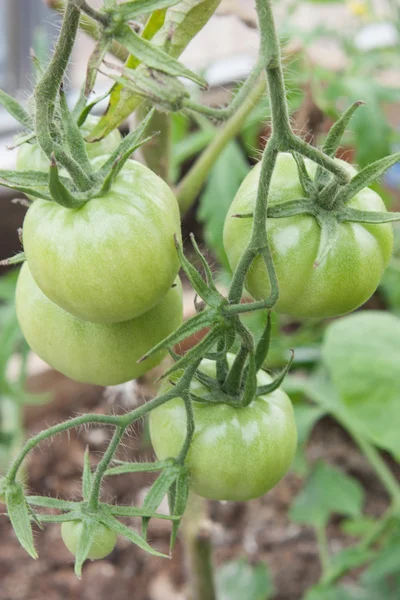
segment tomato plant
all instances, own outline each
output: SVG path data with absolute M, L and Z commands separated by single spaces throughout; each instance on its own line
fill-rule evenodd
M 44 171 L 49 170 L 50 162 L 40 147 L 38 143 L 25 143 L 18 147 L 16 162 L 17 169 L 22 170 L 29 170 Z M 102 156 L 109 155 L 119 144 L 121 140 L 121 135 L 116 128 L 108 136 L 97 142 L 90 143 L 86 143 L 86 150 L 90 159 Z M 89 115 L 85 121 L 81 128 L 82 135 L 85 136 L 89 134 L 91 130 L 95 127 L 99 120 L 98 118 Z
M 96 9 L 85 0 L 66 0 L 59 39 L 48 65 L 40 74 L 31 104 L 34 115 L 3 91 L 0 100 L 24 128 L 24 140 L 36 140 L 52 163 L 47 170 L 33 161 L 30 171 L 0 169 L 0 184 L 37 198 L 28 208 L 23 227 L 23 251 L 5 262 L 23 264 L 16 291 L 17 315 L 28 343 L 50 365 L 76 380 L 110 386 L 140 376 L 169 352 L 172 360 L 162 376 L 165 382 L 156 396 L 120 414 L 83 414 L 38 432 L 19 450 L 0 483 L 0 493 L 5 493 L 8 515 L 20 543 L 32 557 L 37 558 L 31 523 L 63 522 L 63 537 L 75 555 L 75 572 L 80 577 L 85 559 L 104 556 L 113 548 L 118 533 L 151 555 L 164 556 L 147 542 L 149 519 L 171 520 L 170 548 L 174 545 L 188 501 L 195 526 L 186 529 L 188 553 L 203 572 L 192 578 L 206 586 L 190 595 L 205 600 L 215 598 L 207 544 L 195 547 L 201 537 L 190 489 L 207 498 L 240 501 L 258 497 L 272 488 L 289 469 L 296 447 L 296 430 L 291 402 L 281 387 L 294 357 L 272 378 L 262 370 L 269 355 L 272 328 L 271 309 L 299 316 L 333 316 L 356 308 L 374 292 L 392 251 L 391 223 L 400 215 L 387 212 L 381 199 L 368 188 L 386 169 L 400 160 L 400 153 L 382 158 L 359 171 L 334 158 L 352 115 L 362 102 L 352 104 L 331 128 L 321 149 L 309 144 L 292 130 L 271 0 L 255 0 L 260 29 L 260 48 L 256 65 L 225 108 L 200 105 L 183 77 L 205 88 L 208 82 L 178 61 L 180 53 L 216 10 L 220 0 L 139 0 L 119 3 L 109 0 Z M 222 294 L 209 265 L 192 235 L 193 250 L 199 269 L 188 260 L 181 243 L 180 214 L 192 206 L 224 147 L 235 137 L 253 106 L 265 93 L 265 78 L 272 124 L 260 164 L 246 177 L 232 205 L 225 227 L 225 247 L 233 272 L 227 293 Z M 84 459 L 80 501 L 29 495 L 16 480 L 30 451 L 54 435 L 91 424 L 113 429 L 103 456 L 93 468 L 88 450 Z M 169 113 L 194 114 L 197 124 L 215 140 L 190 167 L 176 186 L 176 197 L 160 176 L 130 158 L 141 145 L 143 158 L 167 179 L 172 174 L 169 147 L 172 139 Z M 83 23 L 94 25 L 96 41 L 77 103 L 70 108 L 63 90 L 66 71 L 79 26 Z M 102 501 L 103 478 L 146 471 L 159 473 L 139 507 Z M 143 463 L 114 460 L 129 428 L 149 414 L 152 443 L 159 460 Z M 97 103 L 89 100 L 103 62 L 111 81 L 108 110 L 84 139 L 78 125 Z M 400 490 L 357 427 L 349 430 L 375 466 L 397 510 Z M 331 497 L 314 521 L 322 550 L 323 584 L 340 576 L 340 567 L 329 570 L 330 556 L 322 526 L 334 503 Z M 195 315 L 182 322 L 182 291 L 179 283 L 171 288 L 180 266 L 195 293 Z M 304 448 L 304 431 L 336 404 L 322 386 L 323 408 L 313 407 L 300 418 L 300 440 Z M 362 499 L 360 492 L 349 508 L 342 509 L 353 486 L 336 472 L 337 489 L 345 486 L 338 503 L 344 515 L 358 516 Z M 135 116 L 138 125 L 121 140 L 105 137 L 142 104 Z M 266 310 L 266 321 L 258 335 L 254 335 L 242 313 Z M 227 206 L 230 194 L 210 192 L 206 195 L 208 210 L 217 203 Z M 87 142 L 103 140 L 108 155 L 92 159 Z M 201 333 L 201 340 L 182 355 L 175 353 L 179 344 Z M 118 518 L 141 517 L 141 533 L 126 526 Z M 308 504 L 301 499 L 297 515 L 301 522 L 309 521 Z M 108 53 L 123 54 L 124 67 L 103 60 Z M 229 120 L 228 126 L 216 129 L 205 118 Z M 324 469 L 317 475 L 323 483 L 331 478 L 333 471 Z M 245 284 L 256 301 L 242 303 Z M 169 503 L 169 515 L 158 512 L 166 495 Z M 360 550 L 377 542 L 376 531 Z M 99 550 L 93 547 L 93 534 L 98 534 Z M 352 565 L 359 565 L 357 549 Z M 226 216 L 223 206 L 218 221 Z
M 117 539 L 117 534 L 112 530 L 101 523 L 97 523 L 96 526 L 94 538 L 91 546 L 87 555 L 88 558 L 93 560 L 102 559 L 111 553 L 115 546 Z M 72 554 L 76 554 L 78 544 L 82 531 L 83 525 L 81 521 L 76 520 L 62 523 L 61 528 L 61 534 L 65 545 Z
M 334 245 L 321 263 L 315 264 L 321 240 L 321 228 L 313 215 L 301 214 L 288 217 L 267 219 L 267 228 L 279 286 L 279 298 L 274 310 L 298 317 L 333 317 L 355 310 L 373 294 L 391 257 L 393 241 L 392 227 L 390 223 L 373 224 L 369 223 L 347 222 L 340 223 Z M 254 211 L 260 174 L 260 163 L 250 173 L 242 183 L 229 209 L 224 230 L 224 244 L 232 269 L 236 267 L 243 252 L 250 240 L 252 225 L 252 218 L 233 218 L 237 214 L 248 214 Z M 303 195 L 296 163 L 291 154 L 280 153 L 272 177 L 268 202 L 271 207 L 299 198 Z M 269 297 L 270 287 L 268 277 L 263 259 L 259 256 L 253 263 L 246 280 L 246 287 L 253 297 L 258 300 Z M 366 211 L 386 211 L 385 205 L 378 194 L 368 188 L 364 188 L 349 201 L 347 206 Z M 314 175 L 316 168 L 315 162 L 306 161 L 310 175 Z M 357 173 L 351 166 L 338 160 L 353 177 Z
M 216 500 L 244 501 L 261 496 L 275 486 L 288 470 L 295 454 L 297 435 L 292 406 L 288 396 L 279 388 L 270 394 L 257 397 L 246 407 L 238 407 L 225 403 L 215 404 L 193 400 L 195 432 L 186 461 L 190 471 L 190 484 L 194 492 L 204 497 Z M 161 460 L 178 456 L 184 442 L 187 425 L 185 404 L 181 398 L 176 398 L 151 412 L 150 419 L 150 434 L 157 457 Z M 191 385 L 191 392 L 201 399 L 209 390 L 195 379 Z M 208 375 L 215 376 L 215 363 L 204 358 L 200 369 Z M 264 385 L 271 383 L 272 379 L 265 371 L 259 371 L 257 384 Z M 169 383 L 163 386 L 162 392 L 171 387 Z
M 57 370 L 78 381 L 102 385 L 113 385 L 137 378 L 160 362 L 166 351 L 160 352 L 139 364 L 137 362 L 150 348 L 173 331 L 182 321 L 182 288 L 178 278 L 175 287 L 171 288 L 160 303 L 141 316 L 129 321 L 111 324 L 98 324 L 78 319 L 54 303 L 45 296 L 35 282 L 30 272 L 29 266 L 26 262 L 21 269 L 17 285 L 16 296 L 17 315 L 23 332 L 30 346 L 40 357 Z
M 142 164 L 129 160 L 118 176 L 111 190 L 97 198 L 93 198 L 77 209 L 70 209 L 53 202 L 38 199 L 30 207 L 26 214 L 23 225 L 23 237 L 25 253 L 33 276 L 41 289 L 52 301 L 79 318 L 98 323 L 113 323 L 132 319 L 147 311 L 160 301 L 173 283 L 179 268 L 179 262 L 174 243 L 174 236 L 180 237 L 180 218 L 176 199 L 167 184 Z

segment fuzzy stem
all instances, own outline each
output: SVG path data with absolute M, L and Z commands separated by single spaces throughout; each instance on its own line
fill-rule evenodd
M 93 478 L 88 505 L 91 510 L 96 511 L 98 508 L 102 479 L 111 462 L 120 443 L 125 432 L 126 427 L 117 427 L 107 449 L 97 467 Z
M 263 77 L 254 87 L 242 105 L 226 123 L 216 134 L 213 140 L 202 154 L 188 173 L 181 181 L 178 186 L 176 192 L 178 201 L 182 214 L 185 214 L 191 207 L 201 190 L 207 178 L 217 159 L 223 150 L 235 136 L 239 133 L 243 126 L 243 121 L 253 109 L 262 97 L 265 92 L 265 78 Z
M 75 160 L 65 152 L 61 145 L 55 142 L 52 137 L 50 131 L 54 116 L 56 100 L 73 47 L 79 25 L 80 13 L 72 0 L 68 0 L 65 9 L 60 35 L 51 60 L 46 70 L 39 81 L 35 90 L 36 122 L 36 130 L 38 143 L 50 161 L 53 155 L 67 169 L 77 186 L 81 190 L 88 190 L 92 181 Z
M 210 536 L 210 529 L 207 517 L 207 505 L 205 500 L 190 492 L 188 500 L 182 527 L 184 544 L 186 551 L 186 563 L 189 589 L 188 600 L 216 600 L 216 593 L 213 576 L 212 547 Z
M 89 35 L 92 39 L 97 40 L 99 39 L 99 30 L 98 23 L 92 18 L 85 14 L 81 14 L 79 25 L 79 29 L 80 29 Z M 122 46 L 117 41 L 113 40 L 109 50 L 112 55 L 124 62 L 126 61 L 129 55 L 126 49 Z M 59 12 L 64 12 L 66 3 L 65 0 L 47 0 L 47 4 L 53 9 Z

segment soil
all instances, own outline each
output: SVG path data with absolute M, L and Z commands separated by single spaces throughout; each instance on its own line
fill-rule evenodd
M 36 530 L 34 536 L 40 559 L 33 561 L 18 544 L 7 518 L 3 515 L 0 519 L 0 600 L 128 600 L 187 600 L 183 542 L 178 540 L 171 560 L 151 557 L 120 537 L 113 553 L 106 560 L 85 563 L 82 580 L 78 580 L 73 573 L 73 559 L 63 544 L 58 524 L 47 525 L 43 531 Z M 291 473 L 265 497 L 244 504 L 209 502 L 209 509 L 215 564 L 220 565 L 232 559 L 245 556 L 253 562 L 266 561 L 271 571 L 276 591 L 275 600 L 299 600 L 306 589 L 319 579 L 320 568 L 313 530 L 290 523 L 287 515 L 289 506 L 301 487 L 301 479 Z M 27 408 L 25 414 L 27 432 L 32 435 L 44 427 L 87 411 L 100 413 L 125 411 L 153 396 L 154 391 L 149 380 L 125 386 L 113 397 L 102 388 L 75 383 L 57 373 L 50 371 L 35 377 L 29 384 L 32 391 L 51 390 L 53 399 L 49 404 Z M 85 447 L 89 446 L 93 465 L 98 461 L 111 432 L 105 427 L 85 429 L 58 436 L 31 454 L 28 466 L 31 493 L 70 499 L 80 498 L 80 479 Z M 366 512 L 380 515 L 388 505 L 384 491 L 362 456 L 342 429 L 329 418 L 317 424 L 308 446 L 308 456 L 313 461 L 322 457 L 359 479 L 367 492 Z M 103 498 L 123 504 L 140 504 L 153 478 L 150 474 L 139 473 L 106 479 Z M 149 460 L 152 454 L 145 425 L 141 424 L 127 436 L 120 458 L 132 460 Z M 150 543 L 159 550 L 168 553 L 169 522 L 152 520 L 149 531 Z M 339 551 L 352 541 L 342 533 L 339 518 L 330 525 L 329 544 L 333 552 Z M 130 520 L 129 525 L 138 528 L 140 523 Z

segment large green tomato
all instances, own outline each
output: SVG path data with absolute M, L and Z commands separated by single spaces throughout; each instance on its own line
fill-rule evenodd
M 142 314 L 161 301 L 171 286 L 179 269 L 179 261 L 174 241 L 174 234 L 180 239 L 180 215 L 176 198 L 166 183 L 148 168 L 138 162 L 130 160 L 123 167 L 110 191 L 102 196 L 91 200 L 78 209 L 65 208 L 57 203 L 38 199 L 28 208 L 23 225 L 23 239 L 25 254 L 34 279 L 42 290 L 52 301 L 79 318 L 98 323 L 112 323 L 129 320 Z
M 280 388 L 270 394 L 258 397 L 245 408 L 235 408 L 225 403 L 213 404 L 193 401 L 195 432 L 186 461 L 190 470 L 191 486 L 194 492 L 206 498 L 219 500 L 245 501 L 263 495 L 279 482 L 290 467 L 296 449 L 297 437 L 293 409 L 289 398 Z M 150 431 L 152 443 L 157 456 L 161 460 L 178 455 L 184 442 L 186 431 L 186 412 L 183 399 L 176 398 L 160 406 L 150 413 Z M 206 373 L 215 377 L 215 363 L 204 358 L 200 368 Z M 203 396 L 207 390 L 202 384 L 194 380 L 191 385 L 192 392 L 198 396 Z M 271 383 L 271 377 L 261 370 L 258 375 L 259 386 Z M 162 391 L 166 390 L 172 384 L 166 384 Z
M 175 280 L 177 285 L 170 289 L 160 303 L 141 316 L 129 321 L 112 324 L 98 324 L 80 320 L 62 309 L 47 298 L 36 284 L 30 272 L 28 264 L 24 263 L 18 278 L 16 293 L 16 306 L 19 323 L 29 345 L 41 358 L 55 369 L 77 381 L 101 385 L 116 385 L 139 377 L 159 363 L 167 352 L 161 351 L 138 365 L 136 361 L 160 341 L 175 330 L 182 323 L 182 289 L 179 279 Z
M 298 215 L 284 218 L 272 218 L 267 221 L 267 228 L 279 285 L 280 296 L 275 308 L 279 312 L 299 317 L 332 317 L 352 311 L 365 302 L 375 291 L 392 254 L 393 236 L 391 224 L 371 224 L 347 222 L 339 224 L 337 240 L 325 260 L 318 267 L 314 266 L 321 238 L 321 230 L 314 217 L 307 215 Z M 236 267 L 240 258 L 250 239 L 252 224 L 252 218 L 232 218 L 234 214 L 254 212 L 261 165 L 257 164 L 244 180 L 233 201 L 226 219 L 224 231 L 224 245 L 232 270 Z M 280 153 L 272 177 L 268 202 L 271 206 L 303 196 L 298 176 L 296 164 L 291 154 Z M 265 299 L 269 296 L 270 287 L 266 269 L 262 259 L 258 257 L 251 267 L 246 280 L 246 288 L 255 299 Z M 385 206 L 380 196 L 366 187 L 347 203 L 349 207 L 369 211 L 386 211 Z M 315 163 L 306 160 L 307 170 L 312 177 L 315 173 Z M 340 161 L 353 175 L 357 172 L 349 165 Z
M 24 170 L 47 171 L 50 165 L 50 161 L 46 156 L 37 143 L 30 144 L 26 143 L 18 148 L 16 160 L 16 165 L 18 170 Z M 108 136 L 97 142 L 90 143 L 86 143 L 86 149 L 90 159 L 111 154 L 118 146 L 121 141 L 122 137 L 117 129 L 111 132 Z M 98 123 L 99 119 L 89 115 L 80 130 L 84 136 L 88 135 L 93 128 Z
M 101 523 L 97 523 L 93 542 L 88 554 L 88 558 L 93 560 L 102 559 L 111 553 L 115 546 L 117 541 L 117 533 Z M 81 535 L 83 526 L 81 521 L 77 520 L 73 521 L 63 522 L 61 526 L 61 535 L 65 545 L 72 554 L 76 555 L 79 539 Z

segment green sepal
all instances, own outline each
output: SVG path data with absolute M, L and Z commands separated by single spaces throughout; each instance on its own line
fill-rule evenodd
M 132 517 L 149 518 L 147 519 L 155 518 L 163 520 L 167 520 L 171 521 L 178 520 L 179 517 L 167 514 L 160 513 L 148 510 L 142 508 L 138 508 L 130 506 L 109 506 L 108 504 L 109 508 L 109 512 L 114 516 L 128 517 Z
M 362 101 L 356 101 L 346 110 L 330 129 L 322 149 L 325 154 L 331 157 L 335 156 L 336 152 L 340 145 L 341 140 L 347 126 L 358 107 L 366 103 Z M 331 175 L 328 171 L 319 165 L 318 164 L 315 178 L 315 182 L 317 189 L 321 189 L 327 182 Z
M 116 519 L 110 514 L 101 515 L 100 522 L 104 525 L 115 531 L 117 534 L 121 535 L 127 539 L 132 543 L 136 545 L 141 549 L 151 555 L 163 558 L 169 558 L 168 556 L 162 553 L 155 550 L 147 543 L 145 539 L 141 537 L 138 533 L 126 526 Z
M 180 465 L 172 464 L 163 469 L 163 470 L 159 476 L 152 485 L 143 502 L 143 508 L 153 512 L 155 512 L 160 505 L 164 497 L 166 496 L 169 489 L 176 480 L 181 470 Z M 146 539 L 148 526 L 150 520 L 147 516 L 142 519 L 142 534 L 144 539 Z
M 7 149 L 12 150 L 13 150 L 22 145 L 29 142 L 33 141 L 36 137 L 36 133 L 34 132 L 29 132 L 31 133 L 18 135 L 14 138 L 13 144 L 7 146 Z
M 283 369 L 270 384 L 265 385 L 257 388 L 256 395 L 259 396 L 271 393 L 280 387 L 282 383 L 290 369 L 294 358 L 294 352 L 295 351 L 291 350 L 291 357 L 286 365 Z
M 131 1 L 128 1 L 118 5 L 109 13 L 114 17 L 126 21 L 135 19 L 139 16 L 158 10 L 171 7 L 179 3 L 182 0 L 135 0 Z
M 106 37 L 102 36 L 98 41 L 88 60 L 85 84 L 84 87 L 84 95 L 87 99 L 91 93 L 94 87 L 99 68 L 109 49 L 112 41 L 111 38 Z
M 34 546 L 33 535 L 30 516 L 30 510 L 24 494 L 23 487 L 19 484 L 14 482 L 7 485 L 5 489 L 5 496 L 8 515 L 18 540 L 22 546 L 32 558 L 37 559 L 38 555 Z
M 212 291 L 219 293 L 214 283 L 213 279 L 213 275 L 207 261 L 202 253 L 199 248 L 193 233 L 190 233 L 190 239 L 193 247 L 197 256 L 200 260 L 204 269 L 207 284 Z
M 197 360 L 201 360 L 205 353 L 214 346 L 221 334 L 220 328 L 217 326 L 210 330 L 202 340 L 187 352 L 173 365 L 163 373 L 160 379 L 163 379 L 167 377 L 178 370 L 182 370 Z
M 32 47 L 30 50 L 30 57 L 32 61 L 34 69 L 35 81 L 37 82 L 39 79 L 43 74 L 45 70 L 45 68 L 35 53 Z
M 174 346 L 186 338 L 192 335 L 202 329 L 211 325 L 214 319 L 216 314 L 214 311 L 209 310 L 195 315 L 187 320 L 174 332 L 165 338 L 150 350 L 142 357 L 138 361 L 138 363 L 142 362 L 160 350 L 172 346 Z
M 21 124 L 28 129 L 33 130 L 34 126 L 33 120 L 29 114 L 25 110 L 16 100 L 0 89 L 0 102 L 11 116 Z
M 271 333 L 272 325 L 271 315 L 271 311 L 268 311 L 267 319 L 267 323 L 257 344 L 255 354 L 255 363 L 257 371 L 262 367 L 268 355 L 270 344 Z
M 86 447 L 84 456 L 84 460 L 82 478 L 82 494 L 85 501 L 89 500 L 91 490 L 92 482 L 92 477 L 90 459 L 89 449 L 90 448 Z
M 215 289 L 214 283 L 211 288 L 204 280 L 192 264 L 185 256 L 178 240 L 175 235 L 175 244 L 181 265 L 189 280 L 193 288 L 196 292 L 204 301 L 208 305 L 213 308 L 217 308 L 228 301 Z
M 105 62 L 104 64 L 110 68 L 118 70 L 122 76 L 117 76 L 107 72 L 106 75 L 118 84 L 131 91 L 136 95 L 149 101 L 160 108 L 172 112 L 176 112 L 183 109 L 185 99 L 189 97 L 189 93 L 179 79 L 158 71 L 156 77 L 153 71 L 147 70 L 132 69 L 128 67 L 121 67 Z
M 149 112 L 136 129 L 123 138 L 121 142 L 104 163 L 97 172 L 96 175 L 103 183 L 100 194 L 105 192 L 110 187 L 125 163 L 129 158 L 134 150 L 150 138 L 142 139 L 142 137 L 154 113 L 154 109 Z
M 52 199 L 62 206 L 69 208 L 80 208 L 86 201 L 71 193 L 64 183 L 59 175 L 59 170 L 53 154 L 49 172 L 49 189 Z
M 254 352 L 250 352 L 249 359 L 249 363 L 245 373 L 245 381 L 243 393 L 243 397 L 242 402 L 243 406 L 247 406 L 253 401 L 256 396 L 257 386 L 257 372 L 256 365 L 255 356 Z
M 42 530 L 43 528 L 43 523 L 60 523 L 69 522 L 73 520 L 79 520 L 82 518 L 82 514 L 81 510 L 74 511 L 63 514 L 57 514 L 59 515 L 53 514 L 54 515 L 48 514 L 37 514 L 35 521 L 37 520 L 39 523 Z
M 95 535 L 96 534 L 97 520 L 91 517 L 83 516 L 81 520 L 82 522 L 82 529 L 78 541 L 76 550 L 74 572 L 78 579 L 81 579 L 82 573 L 82 567 L 87 558 L 94 541 Z
M 54 508 L 60 510 L 74 510 L 79 508 L 81 504 L 80 502 L 69 501 L 45 496 L 27 496 L 26 500 L 29 505 L 46 508 Z
M 68 107 L 64 92 L 61 88 L 60 93 L 60 103 L 62 123 L 66 141 L 71 154 L 85 172 L 86 174 L 90 175 L 93 171 L 86 149 L 85 143 L 78 125 Z
M 54 201 L 50 194 L 45 191 L 41 189 L 37 189 L 36 187 L 31 187 L 28 183 L 27 185 L 15 183 L 7 179 L 3 178 L 0 170 L 0 185 L 7 188 L 19 191 L 29 196 L 31 196 L 49 201 Z M 47 175 L 47 180 L 45 186 L 48 191 L 48 177 L 47 173 L 42 175 Z M 23 174 L 26 175 L 29 173 L 34 173 L 36 172 L 26 171 Z M 23 172 L 13 172 L 17 175 L 19 175 Z
M 25 252 L 21 252 L 11 257 L 0 261 L 0 266 L 9 266 L 19 264 L 24 262 L 25 260 Z
M 140 462 L 123 462 L 117 466 L 108 468 L 105 473 L 105 476 L 110 476 L 124 474 L 128 473 L 145 472 L 152 472 L 162 470 L 171 464 L 171 460 L 166 460 L 164 461 L 157 461 L 148 463 Z
M 307 170 L 303 156 L 297 152 L 293 150 L 292 154 L 297 166 L 298 174 L 303 193 L 308 199 L 314 196 L 316 191 L 314 183 L 311 178 Z
M 324 261 L 335 244 L 337 240 L 339 232 L 339 228 L 337 219 L 335 215 L 326 212 L 322 217 L 317 214 L 317 221 L 320 226 L 321 230 L 319 246 L 316 259 L 313 266 L 316 268 Z
M 325 186 L 319 193 L 319 198 L 318 198 L 320 206 L 330 211 L 335 204 L 338 194 L 340 188 L 339 185 L 334 177 L 328 178 Z
M 355 222 L 376 224 L 393 222 L 400 220 L 400 212 L 390 212 L 368 211 L 364 211 L 348 207 L 347 207 L 337 213 L 337 219 L 341 222 Z
M 202 78 L 188 69 L 178 61 L 170 56 L 158 47 L 137 35 L 128 25 L 124 25 L 114 34 L 114 38 L 128 50 L 130 54 L 134 56 L 144 64 L 149 67 L 166 73 L 173 76 L 186 78 L 193 81 L 203 88 L 207 89 L 207 82 Z
M 365 105 L 365 101 L 360 100 L 353 103 L 341 116 L 334 124 L 331 128 L 322 147 L 322 151 L 329 156 L 333 157 L 336 153 L 337 149 L 339 148 L 342 137 L 354 113 L 360 106 Z
M 293 216 L 302 214 L 306 214 L 315 215 L 316 211 L 315 202 L 310 201 L 305 198 L 299 198 L 267 207 L 267 214 L 268 218 L 280 218 Z
M 400 160 L 400 151 L 394 154 L 383 158 L 367 166 L 355 175 L 351 181 L 345 186 L 340 194 L 340 198 L 343 202 L 347 202 L 353 198 L 357 193 L 371 184 L 389 168 Z
M 109 90 L 101 95 L 97 97 L 90 103 L 86 104 L 86 98 L 84 95 L 79 98 L 73 110 L 73 113 L 76 118 L 78 126 L 80 127 L 83 125 L 93 108 L 110 94 Z
M 173 504 L 173 509 L 172 513 L 177 516 L 183 517 L 186 508 L 189 494 L 189 473 L 187 469 L 182 469 L 182 471 L 178 477 L 174 485 L 173 495 L 174 494 L 173 502 L 171 498 L 170 504 Z M 175 544 L 181 521 L 181 517 L 179 520 L 173 522 L 170 540 L 170 550 L 171 552 Z
M 218 381 L 214 378 L 204 373 L 200 370 L 197 370 L 194 376 L 194 380 L 195 379 L 203 385 L 208 388 L 214 390 L 218 390 L 220 389 L 220 385 Z

